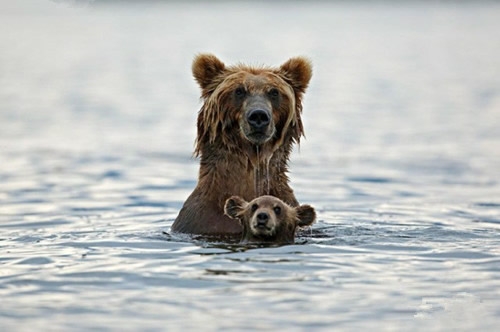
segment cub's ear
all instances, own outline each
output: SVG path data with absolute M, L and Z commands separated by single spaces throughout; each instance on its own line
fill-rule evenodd
M 193 75 L 195 79 L 198 83 L 203 91 L 205 92 L 210 89 L 210 85 L 213 83 L 215 78 L 225 70 L 225 64 L 221 61 L 215 56 L 211 54 L 200 54 L 195 57 L 192 65 L 192 69 Z
M 293 87 L 296 92 L 300 93 L 304 93 L 307 87 L 312 76 L 312 65 L 310 61 L 306 58 L 302 57 L 296 57 L 290 59 L 280 66 L 279 72 L 289 84 Z
M 297 226 L 302 227 L 309 226 L 314 222 L 316 218 L 316 214 L 315 210 L 312 206 L 308 205 L 302 205 L 298 207 L 296 207 L 297 217 L 298 219 Z
M 231 196 L 230 198 L 226 200 L 224 208 L 224 211 L 226 215 L 234 219 L 238 219 L 241 214 L 241 213 L 245 208 L 248 203 L 245 200 L 238 196 Z

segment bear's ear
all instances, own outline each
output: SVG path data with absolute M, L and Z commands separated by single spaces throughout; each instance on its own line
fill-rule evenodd
M 223 62 L 219 60 L 216 56 L 209 54 L 200 54 L 195 57 L 192 65 L 192 69 L 193 75 L 203 91 L 210 90 L 209 87 L 216 77 L 220 74 L 225 70 L 225 66 Z
M 297 226 L 302 227 L 309 226 L 314 222 L 316 218 L 316 214 L 315 210 L 312 206 L 308 205 L 302 205 L 298 207 L 296 207 L 297 217 L 298 219 Z
M 226 215 L 234 219 L 238 219 L 248 203 L 245 200 L 238 196 L 231 196 L 230 198 L 226 200 L 224 208 L 224 211 Z
M 290 59 L 280 66 L 279 72 L 285 79 L 294 89 L 297 93 L 304 93 L 307 87 L 312 76 L 312 66 L 311 62 L 307 59 L 303 57 L 296 57 Z

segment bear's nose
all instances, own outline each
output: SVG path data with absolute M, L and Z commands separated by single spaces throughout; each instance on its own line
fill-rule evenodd
M 270 115 L 267 111 L 260 109 L 256 109 L 251 111 L 250 111 L 247 116 L 247 120 L 248 122 L 253 128 L 258 129 L 262 129 L 266 127 L 270 122 Z
M 269 217 L 268 213 L 264 212 L 261 212 L 257 214 L 257 226 L 264 226 L 266 225 L 269 218 Z

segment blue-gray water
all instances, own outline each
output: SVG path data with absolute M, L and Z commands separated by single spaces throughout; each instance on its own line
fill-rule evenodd
M 213 5 L 151 4 L 115 6 L 69 6 L 48 1 L 1 1 L 0 21 L 0 331 L 56 330 L 317 330 L 494 331 L 500 323 L 500 5 L 491 2 L 401 3 L 339 2 L 220 3 Z M 271 248 L 248 248 L 166 235 L 181 205 L 196 183 L 198 162 L 192 156 L 199 91 L 190 73 L 190 63 L 196 53 L 210 51 L 229 63 L 278 65 L 293 55 L 306 55 L 314 62 L 314 75 L 304 102 L 304 119 L 307 139 L 293 152 L 291 182 L 299 200 L 317 207 L 319 221 L 299 238 L 297 244 Z

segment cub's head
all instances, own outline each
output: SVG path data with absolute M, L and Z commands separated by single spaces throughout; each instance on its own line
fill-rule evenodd
M 196 154 L 201 154 L 204 144 L 216 142 L 224 144 L 228 149 L 246 146 L 269 144 L 273 150 L 282 145 L 285 140 L 292 142 L 298 142 L 303 134 L 303 127 L 301 119 L 302 104 L 301 100 L 312 76 L 312 65 L 307 59 L 300 57 L 290 59 L 277 68 L 265 67 L 254 67 L 243 65 L 227 66 L 214 55 L 206 54 L 200 54 L 194 60 L 192 67 L 194 77 L 201 87 L 203 104 L 198 117 L 198 133 L 196 145 Z
M 250 202 L 247 202 L 238 196 L 232 196 L 225 202 L 225 214 L 232 218 L 239 220 L 243 227 L 242 242 L 289 244 L 294 243 L 295 234 L 297 227 L 303 227 L 311 225 L 315 221 L 316 215 L 314 208 L 308 205 L 303 205 L 296 207 L 291 207 L 276 197 L 272 196 L 261 196 L 256 198 Z

